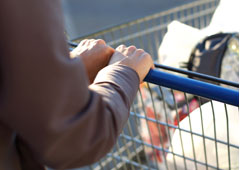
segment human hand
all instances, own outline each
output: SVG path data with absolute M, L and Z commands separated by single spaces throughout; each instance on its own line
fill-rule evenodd
M 115 50 L 106 44 L 104 40 L 98 39 L 100 40 L 88 39 L 84 39 L 86 40 L 82 40 L 78 46 L 74 50 L 70 52 L 70 56 L 71 58 L 80 57 L 82 60 L 85 66 L 88 76 L 90 84 L 93 82 L 98 72 L 107 65 L 109 61 Z
M 116 48 L 115 52 L 112 57 L 109 63 L 109 64 L 118 63 L 129 67 L 136 71 L 139 77 L 141 83 L 143 81 L 150 69 L 150 68 L 154 68 L 154 64 L 152 59 L 150 55 L 148 53 L 141 49 L 137 49 L 135 46 L 131 46 L 127 47 L 124 45 L 120 45 L 120 46 Z

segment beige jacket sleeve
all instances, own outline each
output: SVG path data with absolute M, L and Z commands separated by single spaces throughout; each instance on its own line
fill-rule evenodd
M 1 86 L 0 121 L 17 134 L 30 150 L 38 162 L 59 169 L 76 167 L 93 163 L 103 156 L 112 148 L 128 117 L 130 106 L 137 91 L 139 80 L 135 71 L 123 65 L 112 65 L 105 68 L 99 73 L 94 83 L 89 88 L 88 85 L 85 69 L 80 59 L 69 59 L 69 53 L 65 39 L 61 8 L 61 3 L 57 0 L 1 0 L 0 5 L 0 52 Z

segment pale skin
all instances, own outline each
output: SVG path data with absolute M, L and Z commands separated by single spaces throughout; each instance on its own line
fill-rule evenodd
M 87 39 L 82 41 L 81 41 L 77 48 L 75 48 L 71 53 L 70 51 L 70 56 L 71 58 L 80 57 L 82 60 L 85 66 L 89 79 L 90 84 L 93 82 L 98 72 L 103 68 L 109 64 L 119 64 L 124 65 L 131 68 L 131 69 L 135 70 L 139 77 L 140 82 L 142 82 L 151 68 L 155 68 L 154 67 L 153 61 L 150 55 L 142 49 L 139 49 L 134 46 L 132 46 L 126 47 L 125 45 L 121 45 L 114 49 L 107 45 L 104 40 L 101 40 Z

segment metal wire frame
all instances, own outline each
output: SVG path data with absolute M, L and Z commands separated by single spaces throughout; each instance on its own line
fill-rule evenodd
M 228 153 L 226 156 L 228 160 L 228 167 L 231 167 L 231 150 L 235 149 L 239 151 L 239 146 L 235 144 L 230 143 L 229 128 L 229 124 L 228 119 L 226 119 L 227 123 L 226 127 L 228 132 L 226 141 L 217 138 L 217 130 L 215 117 L 217 116 L 214 110 L 213 104 L 211 100 L 212 112 L 214 128 L 214 136 L 208 136 L 204 134 L 204 124 L 202 116 L 203 113 L 200 110 L 202 129 L 202 133 L 197 133 L 190 129 L 181 128 L 181 126 L 176 126 L 172 124 L 165 121 L 161 121 L 147 116 L 136 111 L 140 107 L 137 105 L 133 106 L 134 108 L 130 114 L 130 119 L 136 119 L 135 124 L 128 122 L 128 126 L 133 126 L 137 125 L 140 127 L 142 126 L 136 121 L 143 120 L 167 127 L 169 129 L 176 129 L 180 133 L 186 133 L 191 135 L 192 145 L 194 142 L 194 137 L 198 137 L 202 138 L 204 146 L 204 161 L 197 160 L 196 156 L 194 158 L 184 155 L 184 149 L 183 144 L 186 140 L 184 138 L 180 138 L 182 144 L 182 148 L 183 154 L 179 154 L 173 150 L 169 150 L 169 148 L 165 148 L 160 145 L 154 145 L 152 141 L 149 143 L 145 141 L 138 135 L 142 133 L 140 131 L 136 134 L 126 132 L 121 134 L 119 138 L 124 138 L 128 144 L 126 145 L 118 145 L 118 152 L 113 152 L 107 155 L 108 162 L 115 160 L 119 166 L 113 166 L 108 169 L 159 169 L 158 165 L 155 163 L 152 164 L 155 166 L 149 165 L 148 155 L 144 151 L 144 147 L 151 148 L 155 150 L 162 151 L 162 156 L 166 159 L 164 154 L 171 154 L 175 157 L 179 158 L 183 158 L 185 163 L 184 169 L 188 169 L 186 161 L 194 162 L 196 170 L 199 165 L 202 165 L 206 167 L 206 169 L 222 169 L 219 166 L 218 155 L 218 151 L 219 143 L 227 147 Z M 211 141 L 215 143 L 216 165 L 209 164 L 207 154 L 205 141 Z M 126 151 L 128 147 L 130 147 L 133 155 L 129 157 Z M 164 160 L 166 167 L 163 169 L 170 169 L 165 161 L 170 161 L 168 160 Z M 98 165 L 94 169 L 104 169 L 107 167 L 103 168 Z M 179 164 L 175 163 L 174 169 L 178 169 Z M 175 108 L 176 114 L 178 110 L 176 102 L 175 103 L 176 110 Z M 201 97 L 198 97 L 198 102 L 201 103 Z M 155 101 L 151 99 L 151 104 L 154 105 Z M 184 94 L 186 101 L 188 101 L 186 93 Z M 229 116 L 225 105 L 226 112 L 226 116 Z M 148 87 L 149 92 L 152 93 L 150 87 Z M 188 118 L 191 125 L 190 114 Z M 150 130 L 147 125 L 148 134 Z M 165 101 L 162 102 L 165 102 L 165 108 L 167 104 Z M 178 124 L 180 121 L 178 117 Z M 141 158 L 136 159 L 137 156 Z M 119 149 L 121 153 L 119 155 Z M 104 164 L 106 166 L 106 160 Z M 192 146 L 194 151 L 194 145 L 193 146 Z M 201 105 L 199 109 L 201 110 Z M 196 155 L 198 153 L 193 153 Z M 151 134 L 148 135 L 151 137 Z M 163 109 L 166 111 L 167 109 Z M 189 111 L 189 105 L 188 108 Z M 156 114 L 156 112 L 153 113 Z M 152 161 L 155 162 L 155 160 Z
M 163 148 L 162 145 L 158 146 L 153 144 L 152 142 L 150 143 L 143 141 L 139 135 L 142 132 L 138 132 L 138 134 L 128 133 L 122 133 L 119 138 L 124 138 L 128 143 L 128 145 L 118 145 L 118 149 L 122 153 L 114 152 L 107 155 L 108 162 L 115 160 L 119 166 L 114 166 L 109 169 L 157 169 L 159 168 L 155 165 L 156 166 L 146 165 L 150 162 L 146 162 L 148 157 L 144 151 L 144 147 L 148 147 L 163 152 L 162 156 L 165 156 L 165 154 L 171 154 L 179 158 L 183 158 L 185 162 L 185 169 L 188 169 L 186 161 L 194 162 L 196 167 L 202 165 L 206 167 L 206 169 L 210 168 L 215 169 L 221 169 L 217 160 L 217 165 L 208 164 L 207 160 L 208 160 L 205 141 L 213 141 L 215 144 L 216 159 L 218 159 L 218 145 L 221 144 L 228 147 L 228 155 L 227 155 L 229 163 L 229 167 L 231 167 L 231 163 L 230 150 L 234 149 L 239 150 L 239 146 L 235 144 L 231 144 L 229 140 L 229 133 L 227 136 L 227 141 L 224 141 L 217 138 L 217 130 L 215 122 L 216 113 L 215 115 L 214 110 L 212 106 L 213 112 L 212 112 L 214 127 L 214 136 L 206 136 L 203 131 L 207 129 L 202 129 L 202 134 L 200 133 L 193 132 L 190 127 L 190 130 L 173 125 L 166 122 L 160 121 L 156 119 L 148 117 L 144 114 L 142 114 L 136 111 L 139 106 L 135 105 L 130 115 L 130 119 L 136 119 L 135 123 L 135 124 L 128 122 L 128 126 L 133 126 L 138 125 L 141 127 L 136 121 L 143 120 L 150 122 L 152 122 L 158 125 L 162 125 L 170 129 L 177 129 L 181 135 L 183 133 L 191 134 L 192 138 L 192 143 L 194 143 L 193 137 L 201 137 L 203 141 L 204 147 L 204 154 L 205 160 L 201 161 L 197 160 L 196 157 L 192 158 L 184 155 L 184 154 L 175 153 L 167 148 Z M 126 148 L 131 147 L 133 155 L 130 157 L 126 153 Z M 133 157 L 135 153 L 135 157 L 138 156 L 140 157 L 141 161 Z M 104 169 L 98 165 L 98 166 L 94 169 Z M 227 121 L 227 132 L 229 132 L 229 126 Z M 178 169 L 178 164 L 175 163 L 175 169 Z M 204 123 L 202 119 L 201 120 L 202 128 L 204 127 L 203 125 Z M 175 107 L 176 107 L 175 111 L 177 112 L 177 106 L 175 101 Z M 182 143 L 184 143 L 184 139 L 180 138 Z M 191 124 L 191 119 L 189 114 L 189 121 Z M 200 104 L 200 97 L 198 97 L 198 101 Z M 184 94 L 187 102 L 187 95 Z M 151 102 L 153 105 L 155 101 L 152 100 Z M 227 109 L 226 111 L 226 117 L 228 114 Z M 152 91 L 148 87 L 149 92 Z M 147 128 L 149 132 L 150 131 L 148 126 Z M 127 166 L 127 168 L 124 168 L 124 165 Z M 202 116 L 202 114 L 204 113 L 200 112 Z M 165 169 L 170 169 L 166 167 Z M 183 145 L 182 147 L 184 152 Z M 226 104 L 224 107 L 226 108 Z M 135 145 L 136 147 L 132 147 Z M 178 122 L 179 124 L 179 117 Z M 103 164 L 106 165 L 106 163 Z
M 127 124 L 119 138 L 117 143 L 113 150 L 97 163 L 85 168 L 86 169 L 122 169 L 126 170 L 133 169 L 166 169 L 170 170 L 185 169 L 223 169 L 221 163 L 222 158 L 219 156 L 222 146 L 226 147 L 227 153 L 224 157 L 227 160 L 228 168 L 237 168 L 232 165 L 234 160 L 231 153 L 239 152 L 239 144 L 232 143 L 231 126 L 231 114 L 228 113 L 228 105 L 223 104 L 226 118 L 224 122 L 226 131 L 226 139 L 219 138 L 218 112 L 216 110 L 214 101 L 208 100 L 210 104 L 211 108 L 208 113 L 212 120 L 213 129 L 211 135 L 209 135 L 209 130 L 205 128 L 206 120 L 205 106 L 204 103 L 206 99 L 199 96 L 193 96 L 188 93 L 181 92 L 184 99 L 187 112 L 187 116 L 184 120 L 186 119 L 189 125 L 187 128 L 183 126 L 179 112 L 183 107 L 178 104 L 174 89 L 158 86 L 152 87 L 153 85 L 148 83 L 144 88 L 141 87 L 134 103 L 131 108 L 130 116 Z M 157 56 L 157 52 L 162 39 L 167 30 L 167 25 L 173 20 L 178 20 L 189 25 L 199 28 L 203 28 L 209 24 L 212 15 L 218 3 L 218 0 L 201 0 L 179 7 L 120 25 L 97 32 L 93 34 L 81 37 L 73 41 L 76 43 L 86 38 L 103 39 L 111 46 L 116 47 L 121 44 L 134 45 L 147 51 L 153 56 Z M 196 99 L 198 104 L 200 128 L 195 132 L 195 122 L 193 122 L 193 115 L 189 114 L 191 109 L 191 102 L 192 98 Z M 196 150 L 198 146 L 196 142 L 196 138 L 200 138 L 203 149 L 203 159 L 199 159 L 199 154 Z M 238 83 L 227 82 L 210 77 L 209 79 L 238 88 Z M 189 135 L 190 146 L 190 154 L 186 149 L 186 135 Z M 155 138 L 151 126 L 155 127 L 155 132 L 159 138 L 159 145 L 154 142 Z M 209 155 L 209 143 L 213 145 L 212 151 L 215 156 Z M 178 135 L 179 147 L 176 149 L 175 142 L 176 133 Z M 150 117 L 147 110 L 148 106 L 152 109 L 153 113 Z M 173 115 L 175 115 L 177 126 L 171 122 Z M 158 119 L 159 115 L 159 105 L 160 107 L 162 119 Z M 179 71 L 168 67 L 167 69 L 175 72 Z M 163 69 L 165 66 L 159 65 L 155 64 Z M 214 157 L 215 161 L 211 162 L 211 157 Z M 186 73 L 191 74 L 197 77 L 196 73 Z M 165 139 L 169 142 L 166 147 Z M 161 157 L 161 162 L 157 159 Z M 71 45 L 76 46 L 73 42 Z M 166 133 L 164 137 L 163 131 Z M 146 140 L 146 136 L 150 139 Z M 207 76 L 202 76 L 207 79 Z

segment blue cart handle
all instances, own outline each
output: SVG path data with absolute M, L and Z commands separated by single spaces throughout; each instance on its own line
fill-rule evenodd
M 239 91 L 215 85 L 197 80 L 175 75 L 161 71 L 155 69 L 151 69 L 148 74 L 145 78 L 144 81 L 155 84 L 165 87 L 170 88 L 188 93 L 196 95 L 210 99 L 222 102 L 228 104 L 233 105 L 238 107 L 239 105 Z

